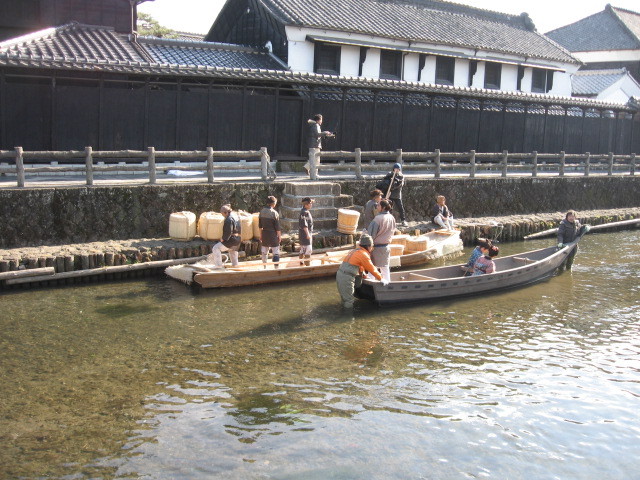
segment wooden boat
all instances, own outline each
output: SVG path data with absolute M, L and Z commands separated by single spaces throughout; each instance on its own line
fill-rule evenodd
M 517 287 L 537 282 L 551 276 L 563 263 L 579 241 L 581 236 L 576 241 L 560 249 L 555 246 L 494 259 L 496 266 L 496 273 L 464 277 L 463 265 L 457 265 L 391 273 L 391 283 L 385 286 L 381 282 L 365 279 L 357 292 L 358 297 L 372 300 L 380 304 L 392 304 L 414 302 L 419 302 L 471 295 Z
M 168 276 L 188 284 L 195 283 L 205 288 L 214 288 L 233 287 L 301 280 L 325 276 L 335 275 L 341 263 L 349 250 L 341 250 L 312 255 L 309 260 L 309 265 L 301 265 L 298 257 L 282 257 L 277 265 L 270 261 L 265 264 L 260 260 L 242 262 L 236 267 L 229 266 L 219 267 L 209 264 L 205 261 L 189 265 L 182 265 L 169 267 L 164 271 Z M 454 232 L 438 233 L 431 232 L 425 235 L 431 242 L 426 250 L 419 252 L 413 252 L 396 257 L 392 257 L 391 267 L 400 267 L 425 263 L 443 256 L 455 254 L 461 252 L 463 248 L 459 230 Z

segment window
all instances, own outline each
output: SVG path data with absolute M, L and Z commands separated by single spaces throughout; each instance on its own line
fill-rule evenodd
M 329 45 L 316 42 L 314 56 L 314 72 L 322 74 L 333 74 L 338 75 L 340 72 L 340 64 L 341 46 Z
M 387 50 L 381 50 L 380 67 L 380 78 L 399 80 L 401 79 L 402 69 L 402 52 Z
M 553 85 L 553 71 L 539 68 L 534 68 L 532 74 L 532 80 L 531 91 L 535 93 L 548 93 L 552 89 Z
M 454 83 L 455 59 L 450 57 L 445 57 L 438 56 L 436 59 L 436 68 L 435 83 L 438 84 L 449 85 L 453 85 Z
M 500 89 L 501 83 L 501 72 L 502 66 L 500 63 L 490 62 L 486 62 L 485 67 L 485 80 L 484 87 L 487 89 Z

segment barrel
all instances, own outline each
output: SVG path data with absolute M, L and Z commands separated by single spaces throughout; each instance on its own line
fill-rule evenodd
M 426 237 L 420 236 L 418 237 L 409 237 L 406 242 L 405 251 L 408 252 L 420 252 L 428 249 L 428 238 Z
M 249 241 L 254 238 L 253 221 L 253 215 L 250 214 L 244 211 L 239 211 L 238 214 L 240 219 L 241 227 L 241 241 Z
M 169 227 L 169 235 L 171 239 L 182 241 L 190 241 L 196 236 L 196 216 L 193 212 L 187 211 L 183 211 L 181 212 L 177 212 L 170 214 Z
M 252 227 L 253 231 L 253 238 L 256 239 L 260 239 L 259 214 L 260 215 L 259 213 L 252 213 L 253 221 Z
M 390 250 L 390 255 L 393 256 L 401 256 L 404 252 L 405 247 L 404 245 L 392 243 L 388 245 Z
M 201 238 L 205 240 L 220 240 L 222 236 L 225 217 L 221 213 L 215 212 L 205 212 L 200 215 L 198 223 L 198 233 Z
M 356 234 L 360 213 L 354 210 L 342 208 L 338 210 L 337 231 L 344 234 Z
M 391 238 L 390 243 L 393 244 L 397 244 L 402 245 L 406 247 L 408 239 L 410 238 L 410 235 L 406 234 L 402 234 L 398 235 L 393 235 Z

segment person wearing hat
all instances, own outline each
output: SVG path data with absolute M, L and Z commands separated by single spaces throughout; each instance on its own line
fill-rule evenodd
M 390 200 L 393 206 L 398 212 L 401 226 L 408 226 L 402 199 L 402 187 L 404 186 L 405 180 L 402 171 L 402 167 L 400 163 L 395 163 L 391 172 L 388 173 L 384 178 L 382 183 L 388 185 L 387 189 L 384 193 L 386 199 Z
M 310 265 L 310 258 L 312 251 L 313 219 L 310 210 L 312 207 L 315 200 L 309 197 L 304 197 L 302 200 L 302 206 L 299 217 L 299 231 L 300 253 L 299 251 L 300 264 L 308 266 Z
M 336 275 L 337 288 L 342 300 L 344 307 L 349 308 L 353 307 L 355 286 L 361 284 L 363 273 L 368 272 L 386 285 L 388 282 L 384 280 L 372 262 L 370 256 L 373 249 L 373 239 L 368 235 L 364 233 L 361 237 L 358 248 L 349 252 L 341 264 Z

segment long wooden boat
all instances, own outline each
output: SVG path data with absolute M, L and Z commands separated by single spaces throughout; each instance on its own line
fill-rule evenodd
M 301 265 L 298 257 L 282 257 L 277 265 L 270 261 L 264 263 L 260 260 L 256 260 L 241 262 L 236 268 L 229 265 L 222 267 L 216 267 L 204 261 L 189 265 L 171 266 L 164 271 L 167 275 L 188 284 L 195 283 L 204 288 L 219 288 L 244 286 L 302 280 L 326 276 L 335 275 L 348 250 L 331 251 L 320 254 L 314 254 L 308 259 L 309 265 Z M 403 267 L 411 265 L 423 264 L 435 259 L 461 252 L 463 248 L 459 230 L 445 234 L 432 232 L 425 234 L 428 240 L 428 248 L 420 252 L 413 252 L 392 258 L 391 267 Z
M 395 272 L 391 274 L 391 282 L 386 286 L 377 281 L 365 279 L 356 293 L 359 298 L 372 300 L 379 304 L 392 304 L 430 301 L 453 297 L 459 297 L 497 291 L 521 286 L 537 282 L 549 277 L 564 263 L 568 255 L 576 248 L 581 236 L 576 241 L 560 249 L 555 246 L 503 257 L 495 258 L 496 273 L 464 277 L 463 265 L 459 265 Z

